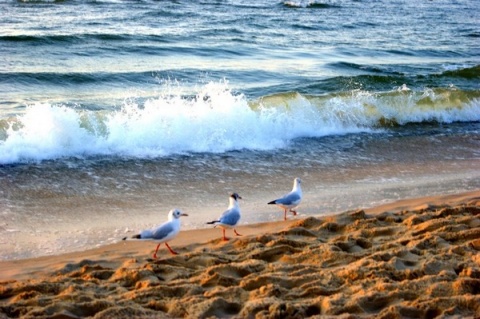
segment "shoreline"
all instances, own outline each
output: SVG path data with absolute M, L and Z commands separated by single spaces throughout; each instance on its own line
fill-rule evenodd
M 302 316 L 351 314 L 356 319 L 376 315 L 410 316 L 424 318 L 433 313 L 445 316 L 474 317 L 480 314 L 480 293 L 480 208 L 480 190 L 463 193 L 407 199 L 374 207 L 331 215 L 239 226 L 236 230 L 243 235 L 227 242 L 221 241 L 221 229 L 183 230 L 169 245 L 180 254 L 172 257 L 162 244 L 156 261 L 150 259 L 156 243 L 125 241 L 79 252 L 25 259 L 0 262 L 0 317 L 3 312 L 8 318 L 16 315 L 45 316 L 62 315 L 66 318 L 122 316 L 159 317 L 244 317 L 278 312 L 288 316 L 299 310 Z M 105 289 L 113 291 L 99 306 L 98 300 L 89 297 L 93 293 L 100 296 Z M 67 295 L 69 300 L 90 304 L 79 308 L 64 302 Z M 110 300 L 126 298 L 125 306 L 117 306 Z M 454 307 L 442 299 L 442 294 L 460 305 Z M 49 301 L 43 306 L 36 303 L 43 298 Z M 184 287 L 172 296 L 170 291 Z M 232 236 L 233 231 L 227 229 L 227 236 Z M 76 286 L 70 292 L 68 286 Z
M 113 244 L 108 244 L 100 247 L 65 253 L 20 259 L 0 261 L 0 280 L 7 280 L 11 278 L 22 278 L 23 275 L 31 275 L 31 273 L 22 274 L 22 271 L 15 267 L 34 262 L 46 266 L 52 261 L 52 264 L 63 260 L 67 263 L 76 262 L 83 259 L 94 257 L 98 255 L 107 257 L 113 255 L 116 250 L 122 250 L 126 249 L 138 252 L 136 253 L 131 252 L 132 258 L 136 258 L 140 256 L 147 255 L 154 249 L 155 243 L 146 241 L 120 241 Z M 385 212 L 395 213 L 404 210 L 416 210 L 421 209 L 427 206 L 438 206 L 443 205 L 456 206 L 477 199 L 480 203 L 480 190 L 454 194 L 440 195 L 421 197 L 408 199 L 404 199 L 368 208 L 357 208 L 371 214 L 379 214 Z M 220 230 L 212 228 L 197 229 L 182 230 L 176 238 L 172 240 L 171 245 L 180 248 L 183 253 L 187 251 L 183 247 L 194 244 L 197 238 L 202 238 L 201 244 L 206 244 L 210 241 L 220 237 Z M 309 217 L 304 217 L 293 219 L 289 214 L 289 220 L 285 221 L 274 221 L 243 225 L 240 224 L 237 228 L 242 235 L 247 236 L 259 235 L 262 232 L 276 232 L 281 230 L 300 220 L 304 219 Z M 336 213 L 308 216 L 323 219 L 343 214 L 342 212 Z M 159 255 L 162 256 L 163 249 L 160 249 Z

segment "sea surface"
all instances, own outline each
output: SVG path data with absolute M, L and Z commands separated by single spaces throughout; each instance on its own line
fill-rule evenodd
M 230 191 L 241 194 L 242 225 L 283 219 L 281 209 L 265 204 L 291 190 L 294 177 L 302 178 L 304 197 L 297 218 L 316 216 L 363 208 L 406 198 L 457 193 L 480 188 L 480 13 L 477 0 L 325 0 L 321 1 L 213 0 L 186 1 L 122 0 L 0 0 L 0 42 L 0 260 L 18 259 L 77 251 L 117 242 L 123 237 L 165 221 L 168 211 L 176 206 L 191 216 L 182 219 L 182 229 L 205 228 L 226 209 Z

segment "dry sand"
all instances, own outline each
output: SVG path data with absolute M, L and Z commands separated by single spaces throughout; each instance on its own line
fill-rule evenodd
M 239 227 L 238 231 L 244 235 L 224 243 L 219 228 L 181 232 L 170 244 L 180 255 L 170 256 L 162 244 L 158 260 L 150 260 L 155 244 L 150 242 L 124 242 L 78 253 L 15 261 L 0 262 L 0 318 L 160 318 L 306 318 L 480 318 L 480 191 L 463 194 L 406 200 L 379 207 L 325 217 L 309 218 Z

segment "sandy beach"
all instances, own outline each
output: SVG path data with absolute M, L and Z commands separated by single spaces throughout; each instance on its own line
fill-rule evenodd
M 169 244 L 180 254 L 172 257 L 162 244 L 157 260 L 151 260 L 155 243 L 126 241 L 92 250 L 25 260 L 5 261 L 0 263 L 0 318 L 290 318 L 480 318 L 480 190 L 462 194 L 410 199 L 372 208 L 365 208 L 325 217 L 310 217 L 279 222 L 242 226 L 236 229 L 244 236 L 222 241 L 220 229 L 185 230 Z

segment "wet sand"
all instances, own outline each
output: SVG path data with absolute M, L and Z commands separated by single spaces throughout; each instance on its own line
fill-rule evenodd
M 480 318 L 480 190 L 462 194 L 403 200 L 391 204 L 323 217 L 312 217 L 237 227 L 242 236 L 222 242 L 220 229 L 184 230 L 169 245 L 180 254 L 172 257 L 162 244 L 156 261 L 151 258 L 156 243 L 125 241 L 95 249 L 55 256 L 0 262 L 0 318 L 131 318 L 135 317 L 152 318 L 334 318 Z

